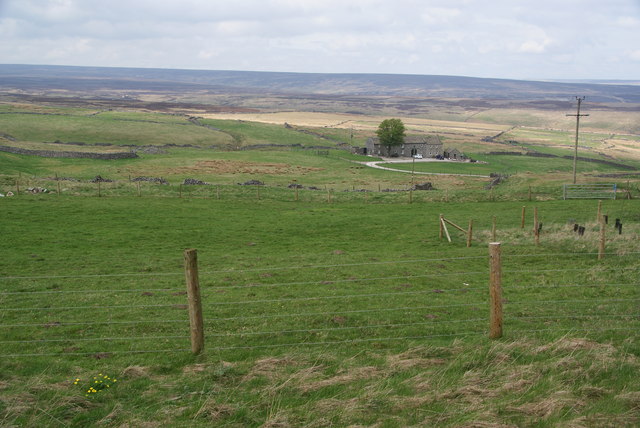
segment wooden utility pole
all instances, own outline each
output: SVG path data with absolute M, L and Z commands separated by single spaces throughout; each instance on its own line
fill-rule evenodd
M 576 97 L 577 103 L 577 114 L 568 114 L 565 116 L 575 116 L 576 118 L 575 146 L 573 164 L 573 184 L 576 184 L 577 164 L 578 142 L 580 117 L 590 116 L 587 114 L 580 114 L 581 103 L 586 97 Z

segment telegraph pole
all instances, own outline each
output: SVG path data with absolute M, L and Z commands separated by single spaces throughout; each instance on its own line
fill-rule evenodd
M 576 97 L 577 103 L 577 114 L 568 114 L 565 116 L 575 116 L 576 118 L 575 146 L 574 156 L 573 163 L 573 184 L 576 184 L 577 158 L 578 148 L 578 143 L 579 127 L 580 117 L 590 116 L 587 114 L 580 114 L 581 103 L 586 97 Z

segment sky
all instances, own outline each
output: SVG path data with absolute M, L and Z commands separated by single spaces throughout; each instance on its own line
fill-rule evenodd
M 257 0 L 0 0 L 0 63 L 193 69 L 343 73 L 427 74 L 538 80 L 568 80 L 585 79 L 640 80 L 640 0 Z

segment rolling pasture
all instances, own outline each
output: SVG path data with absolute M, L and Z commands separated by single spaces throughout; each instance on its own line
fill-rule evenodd
M 625 220 L 624 235 L 617 235 L 609 224 L 606 258 L 597 261 L 596 204 L 592 201 L 535 203 L 544 226 L 539 247 L 532 244 L 530 204 L 524 230 L 520 226 L 521 202 L 379 204 L 222 200 L 194 198 L 31 196 L 3 199 L 3 258 L 0 267 L 2 309 L 2 422 L 9 425 L 165 424 L 199 426 L 315 426 L 383 423 L 389 426 L 426 425 L 458 426 L 487 423 L 548 426 L 579 421 L 594 427 L 616 420 L 621 425 L 637 422 L 638 318 L 637 201 L 605 201 L 602 211 Z M 205 352 L 191 356 L 182 257 L 183 248 L 197 248 L 205 325 Z M 488 339 L 488 244 L 493 215 L 498 223 L 497 239 L 503 243 L 504 338 Z M 437 219 L 440 212 L 459 224 L 473 217 L 475 237 L 471 248 L 466 248 L 464 237 L 452 230 L 452 243 L 439 239 Z M 86 398 L 81 386 L 99 373 L 119 380 L 110 389 Z M 571 227 L 574 221 L 588 226 L 586 236 L 578 238 Z
M 377 117 L 349 114 L 284 112 L 268 114 L 161 113 L 8 103 L 0 106 L 0 144 L 51 150 L 136 151 L 138 158 L 115 160 L 44 158 L 0 152 L 0 193 L 20 193 L 0 200 L 2 255 L 0 259 L 0 426 L 398 426 L 634 426 L 640 422 L 638 254 L 640 223 L 635 154 L 637 139 L 627 128 L 608 132 L 601 121 L 598 129 L 586 127 L 581 155 L 612 163 L 579 163 L 579 182 L 618 182 L 620 199 L 604 201 L 606 251 L 598 260 L 597 200 L 560 201 L 561 185 L 571 179 L 571 159 L 490 154 L 496 151 L 535 151 L 563 156 L 571 153 L 571 128 L 551 127 L 539 111 L 526 128 L 508 123 L 509 112 L 489 110 L 457 121 L 440 111 L 436 118 L 405 117 L 410 133 L 439 133 L 445 142 L 482 163 L 416 163 L 415 172 L 509 173 L 507 180 L 488 191 L 486 178 L 411 175 L 367 168 L 358 162 L 369 159 L 338 149 L 346 144 L 362 145 L 375 129 Z M 199 355 L 191 354 L 183 250 L 197 248 L 205 332 L 205 351 Z M 489 339 L 489 241 L 501 242 L 504 333 L 501 339 Z M 473 240 L 470 248 L 463 233 L 450 228 L 452 243 L 439 236 L 439 214 L 464 227 L 473 219 Z M 432 181 L 435 191 L 406 192 L 413 181 Z M 543 226 L 537 246 L 532 233 L 534 208 Z M 89 388 L 106 376 L 118 380 L 94 394 Z M 132 181 L 137 177 L 163 177 L 169 184 Z M 181 186 L 186 177 L 206 181 L 210 186 Z M 29 194 L 26 187 L 47 186 L 51 194 Z M 255 178 L 266 186 L 237 186 Z M 584 237 L 574 233 L 574 223 L 586 227 Z M 614 218 L 623 221 L 622 234 L 613 227 Z M 113 182 L 89 182 L 97 174 Z M 287 186 L 294 182 L 305 187 L 297 192 Z

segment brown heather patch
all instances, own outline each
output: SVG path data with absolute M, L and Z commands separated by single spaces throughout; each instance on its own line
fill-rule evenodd
M 572 353 L 580 351 L 588 351 L 593 358 L 600 362 L 613 362 L 613 356 L 617 351 L 615 347 L 609 344 L 600 343 L 583 338 L 573 338 L 565 336 L 549 344 L 537 347 L 535 350 L 536 353 L 541 352 L 550 352 L 554 354 L 563 353 Z M 557 364 L 564 364 L 571 365 L 570 358 L 566 357 L 559 360 Z
M 261 428 L 289 428 L 295 426 L 290 424 L 286 415 L 279 413 L 274 415 L 270 415 L 263 425 L 261 425 Z
M 143 421 L 135 419 L 134 419 L 129 422 L 126 422 L 119 426 L 119 428 L 157 428 L 163 425 L 161 422 L 149 421 Z
M 508 424 L 498 422 L 482 421 L 473 421 L 471 422 L 465 423 L 461 425 L 457 425 L 456 427 L 465 428 L 520 428 L 516 425 Z
M 580 400 L 575 397 L 568 391 L 557 391 L 540 401 L 530 403 L 526 403 L 516 407 L 510 407 L 509 410 L 544 419 L 561 410 L 566 408 L 577 409 L 585 405 L 584 401 Z
M 18 416 L 32 409 L 37 401 L 35 397 L 31 394 L 27 393 L 20 393 L 8 397 L 4 397 L 0 398 L 4 402 L 5 406 L 3 413 L 9 417 L 13 417 Z
M 196 413 L 194 416 L 194 419 L 199 418 L 205 418 L 213 422 L 218 421 L 232 415 L 235 409 L 228 405 L 214 402 L 213 399 L 207 399 Z
M 214 365 L 212 364 L 207 364 L 199 363 L 186 366 L 183 369 L 183 373 L 188 375 L 193 374 L 199 374 L 205 372 L 209 370 L 215 370 L 219 367 L 223 369 L 234 368 L 235 364 L 228 362 L 224 361 L 220 361 L 219 363 Z
M 616 396 L 616 398 L 623 401 L 637 411 L 640 411 L 640 391 L 633 391 L 631 392 L 623 393 Z
M 402 382 L 412 386 L 414 391 L 418 394 L 433 391 L 434 389 L 432 381 L 430 374 L 421 373 L 417 375 Z
M 330 414 L 344 414 L 350 417 L 354 415 L 363 413 L 366 409 L 366 408 L 358 398 L 352 398 L 347 400 L 343 400 L 334 398 L 320 400 L 315 404 L 314 409 L 317 413 L 325 415 Z
M 274 358 L 266 358 L 256 361 L 253 367 L 248 374 L 243 377 L 242 382 L 245 382 L 253 379 L 257 377 L 265 377 L 271 379 L 278 377 L 283 370 L 287 367 L 300 365 L 299 363 L 290 357 L 284 357 L 278 358 L 272 357 Z
M 377 377 L 381 375 L 380 371 L 376 368 L 371 366 L 366 366 L 364 367 L 358 367 L 353 369 L 346 373 L 337 375 L 333 377 L 300 385 L 299 388 L 303 393 L 314 391 L 329 386 L 349 383 L 364 379 L 369 379 Z
M 611 415 L 596 414 L 592 415 L 584 416 L 579 417 L 559 426 L 563 428 L 609 428 L 632 427 L 640 426 L 640 416 L 627 414 L 619 415 Z
M 129 366 L 122 371 L 121 377 L 130 379 L 134 379 L 142 377 L 149 377 L 149 368 L 141 366 Z
M 387 365 L 393 370 L 405 370 L 415 368 L 425 368 L 445 364 L 447 361 L 441 358 L 426 358 L 421 355 L 428 354 L 428 350 L 421 348 L 414 348 L 416 349 L 411 349 L 403 353 L 395 355 L 389 355 L 387 358 Z
M 112 423 L 114 419 L 115 419 L 121 416 L 123 412 L 122 411 L 122 406 L 120 403 L 116 403 L 116 404 L 111 412 L 96 423 L 100 424 L 98 425 L 108 425 Z
M 286 163 L 266 163 L 243 161 L 220 160 L 197 161 L 193 166 L 178 167 L 169 169 L 171 174 L 189 174 L 193 173 L 212 174 L 259 174 L 270 175 L 305 174 L 311 172 L 323 171 L 324 168 L 294 166 Z

